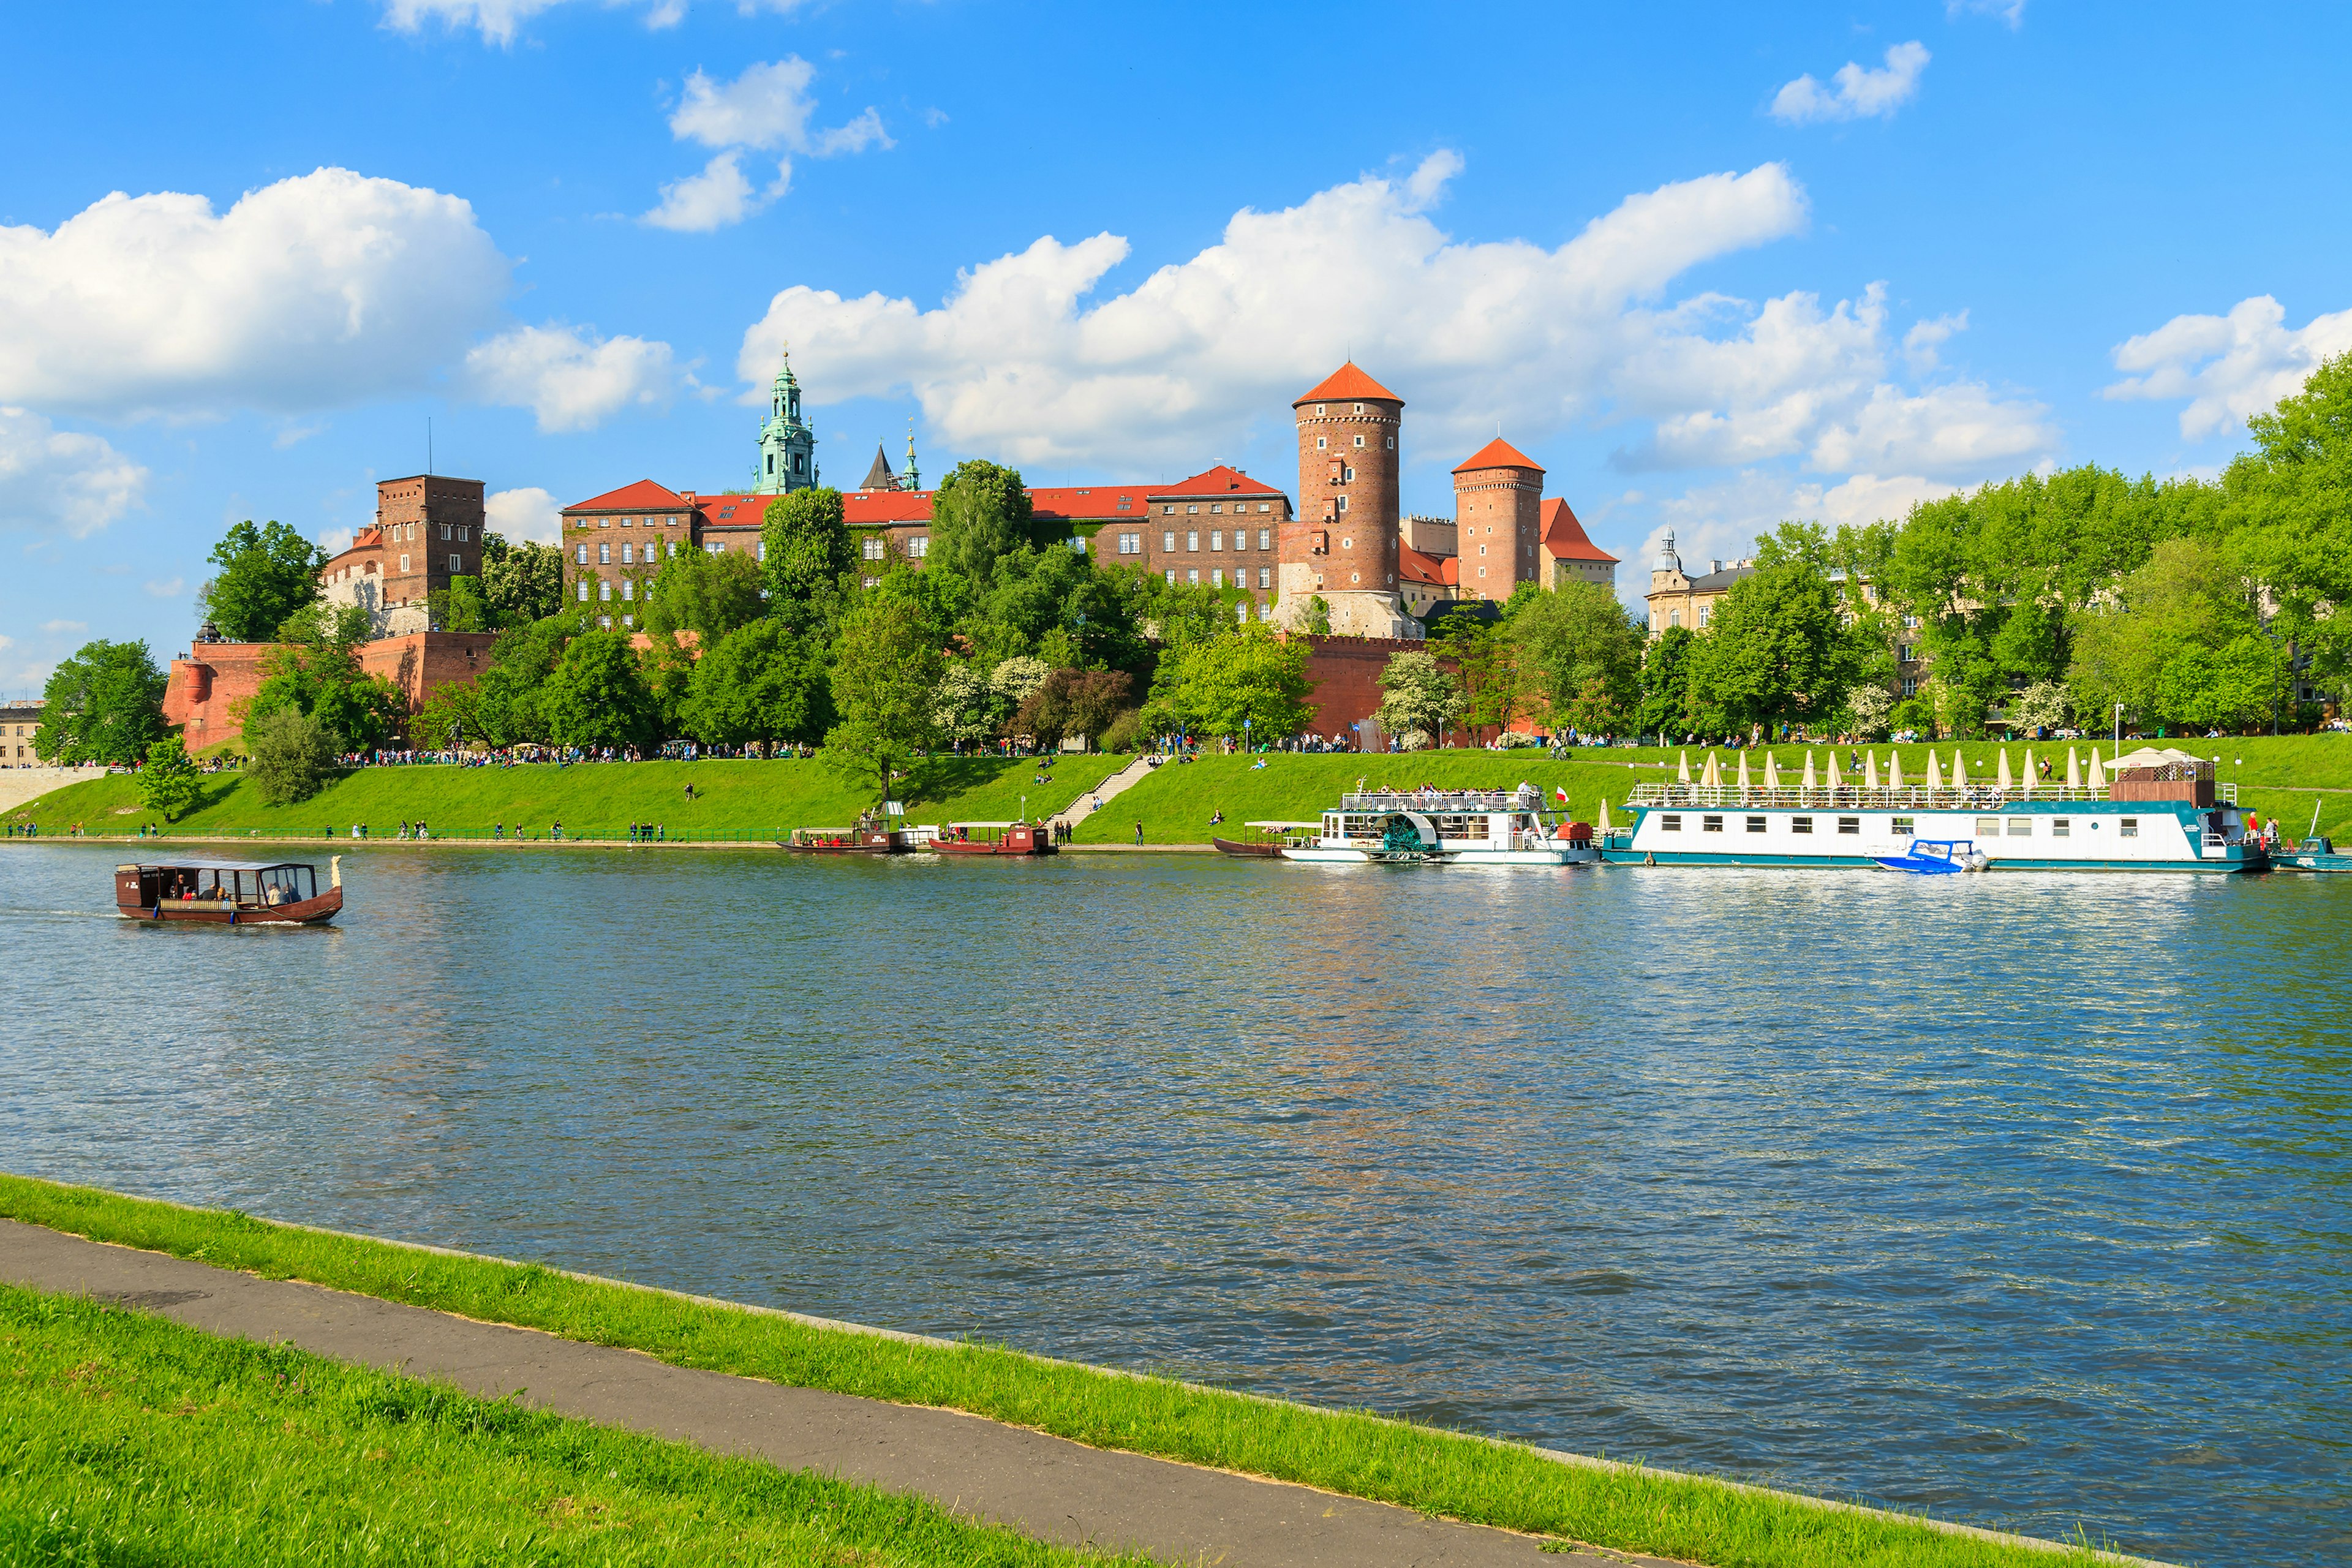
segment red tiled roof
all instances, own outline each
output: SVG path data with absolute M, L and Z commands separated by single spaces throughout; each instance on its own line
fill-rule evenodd
M 1269 497 L 1284 495 L 1283 491 L 1251 478 L 1229 466 L 1220 465 L 1172 485 L 1151 490 L 1147 500 L 1221 498 L 1233 493 Z
M 380 549 L 383 542 L 382 525 L 369 525 L 357 531 L 351 545 L 332 557 L 320 569 L 322 575 L 334 570 L 346 557 Z
M 686 504 L 685 497 L 648 479 L 641 480 L 566 508 L 566 511 L 632 510 L 645 509 L 659 510 L 680 507 Z
M 1459 582 L 1459 559 L 1453 556 L 1437 557 L 1429 555 L 1399 542 L 1399 572 L 1402 578 L 1439 586 L 1454 586 Z
M 843 497 L 845 521 L 851 526 L 862 527 L 929 521 L 934 491 L 905 491 L 887 489 L 845 491 Z
M 689 492 L 693 505 L 699 514 L 703 527 L 753 529 L 762 525 L 767 506 L 777 498 L 770 495 L 734 493 L 705 495 Z M 682 497 L 679 503 L 683 505 L 688 498 Z
M 1034 515 L 1055 521 L 1111 520 L 1123 516 L 1140 516 L 1148 500 L 1145 488 L 1136 485 L 1091 485 L 1076 487 L 1043 487 L 1030 489 Z M 1121 510 L 1121 500 L 1129 504 Z
M 1545 549 L 1557 558 L 1601 562 L 1616 563 L 1619 559 L 1601 550 L 1592 542 L 1565 500 L 1555 498 L 1542 500 L 1539 513 L 1540 539 Z
M 1541 466 L 1520 452 L 1498 436 L 1452 471 L 1458 473 L 1477 469 L 1515 467 L 1543 472 Z
M 1350 360 L 1313 389 L 1294 400 L 1294 407 L 1309 401 L 1366 398 L 1385 400 L 1402 404 L 1402 400 L 1375 381 Z

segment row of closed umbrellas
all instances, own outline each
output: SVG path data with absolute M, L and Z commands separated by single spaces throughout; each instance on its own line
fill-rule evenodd
M 2066 757 L 2065 787 L 2070 790 L 2105 788 L 2108 781 L 2097 747 L 2090 749 L 2087 782 L 2075 749 L 2069 746 Z M 1866 752 L 1861 787 L 1871 790 L 1907 788 L 1898 752 L 1890 751 L 1884 784 L 1875 752 Z M 1840 789 L 1849 786 L 1833 749 L 1828 756 L 1825 785 L 1816 768 L 1812 752 L 1806 751 L 1800 789 Z M 2021 789 L 2005 748 L 2000 748 L 1992 784 L 2004 794 Z M 1726 783 L 1717 755 L 1711 750 L 1705 754 L 1698 788 L 1723 788 Z M 1760 785 L 1769 792 L 1785 788 L 1775 755 L 1766 752 Z M 1948 788 L 1937 753 L 1928 752 L 1924 784 L 1931 792 Z M 1965 755 L 1956 747 L 1950 769 L 1948 788 L 1963 790 L 1969 786 Z M 2038 782 L 2038 767 L 2030 746 L 2024 750 L 2022 795 L 2031 796 Z M 1753 787 L 1748 752 L 1739 752 L 1733 787 L 1744 791 Z M 1694 784 L 1687 751 L 1679 753 L 1678 782 L 1686 786 Z

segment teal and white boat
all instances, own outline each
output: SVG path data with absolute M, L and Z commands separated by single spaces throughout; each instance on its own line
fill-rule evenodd
M 1873 867 L 1909 856 L 1915 842 L 1969 842 L 1987 871 L 2250 872 L 2267 868 L 2272 862 L 2258 839 L 2247 835 L 2234 784 L 2216 783 L 2210 762 L 2177 752 L 2144 750 L 2118 759 L 2111 784 L 2094 752 L 2087 784 L 2071 750 L 2066 784 L 2038 784 L 2029 750 L 2024 784 L 2012 783 L 2004 750 L 1995 781 L 1971 784 L 1958 755 L 1949 779 L 1932 757 L 1926 783 L 1906 784 L 1896 765 L 1882 782 L 1874 753 L 1861 782 L 1841 779 L 1834 763 L 1822 781 L 1808 758 L 1802 782 L 1785 784 L 1769 761 L 1761 783 L 1754 781 L 1743 752 L 1736 779 L 1727 782 L 1712 753 L 1699 781 L 1642 785 L 1626 801 L 1633 825 L 1604 840 L 1605 859 L 1620 864 L 1821 867 Z
M 1375 791 L 1344 795 L 1338 809 L 1325 812 L 1317 836 L 1287 843 L 1281 852 L 1286 860 L 1331 864 L 1557 866 L 1601 861 L 1590 827 L 1549 809 L 1541 792 L 1525 784 L 1512 792 Z

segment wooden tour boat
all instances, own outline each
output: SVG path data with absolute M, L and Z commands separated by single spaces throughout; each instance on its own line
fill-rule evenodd
M 1286 847 L 1303 847 L 1312 840 L 1304 837 L 1293 838 L 1294 835 L 1312 835 L 1320 828 L 1320 822 L 1249 821 L 1244 826 L 1258 829 L 1262 837 L 1255 840 L 1233 840 L 1213 835 L 1213 846 L 1221 854 L 1239 858 L 1282 858 Z
M 1014 821 L 951 823 L 944 825 L 928 847 L 942 854 L 969 855 L 1038 856 L 1058 853 L 1050 824 L 1043 822 Z
M 863 814 L 854 826 L 846 828 L 797 828 L 779 847 L 800 853 L 835 855 L 885 855 L 907 853 L 913 847 L 908 832 L 890 827 L 881 816 L 870 811 Z
M 339 856 L 331 858 L 329 886 L 320 889 L 314 864 L 210 859 L 117 866 L 115 883 L 119 914 L 130 919 L 226 924 L 310 925 L 330 922 L 343 908 Z

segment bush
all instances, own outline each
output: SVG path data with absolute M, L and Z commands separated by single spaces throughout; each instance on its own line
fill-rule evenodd
M 1507 731 L 1497 739 L 1498 749 L 1511 750 L 1542 747 L 1546 743 L 1534 734 L 1523 731 Z
M 246 741 L 251 758 L 247 773 L 260 799 L 267 805 L 288 805 L 306 800 L 317 793 L 334 766 L 341 741 L 317 716 L 287 707 L 268 713 L 247 727 Z
M 184 742 L 178 736 L 168 736 L 148 745 L 139 782 L 142 804 L 161 814 L 166 822 L 173 821 L 196 801 L 198 792 L 197 771 L 185 753 Z
M 1117 716 L 1103 732 L 1099 742 L 1104 752 L 1119 754 L 1130 754 L 1139 750 L 1143 740 L 1140 709 L 1131 708 Z

